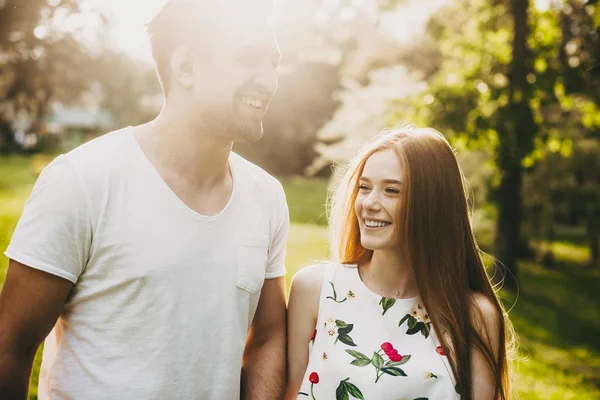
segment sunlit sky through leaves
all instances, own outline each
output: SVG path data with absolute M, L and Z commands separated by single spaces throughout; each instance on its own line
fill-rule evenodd
M 101 47 L 111 47 L 128 53 L 135 58 L 150 62 L 151 56 L 145 30 L 145 25 L 168 0 L 81 0 L 81 5 L 83 13 L 75 18 L 61 18 L 59 12 L 59 17 L 54 22 L 63 29 L 69 31 L 78 31 L 77 36 L 92 47 L 98 45 L 101 40 Z M 380 29 L 387 34 L 402 42 L 409 42 L 422 33 L 425 23 L 432 14 L 443 5 L 450 3 L 454 0 L 405 0 L 398 12 L 385 14 L 380 21 Z M 551 0 L 534 0 L 535 7 L 540 11 L 545 11 L 551 6 Z M 106 32 L 99 29 L 102 23 L 98 16 L 100 12 L 107 16 L 108 26 L 108 34 L 98 32 Z M 342 18 L 351 18 L 356 15 L 356 11 L 351 8 L 341 9 Z M 354 0 L 350 2 L 362 8 L 375 0 Z M 39 36 L 43 36 L 46 28 L 40 25 L 35 33 Z M 302 1 L 300 0 L 277 0 L 280 4 L 289 1 Z M 335 3 L 340 0 L 325 0 L 324 3 Z M 307 6 L 312 3 L 307 1 Z
M 93 26 L 100 23 L 97 16 L 99 11 L 104 12 L 109 18 L 109 36 L 101 36 L 105 46 L 114 47 L 126 52 L 136 58 L 151 61 L 150 51 L 145 32 L 145 25 L 167 0 L 83 0 L 82 5 L 85 16 L 80 19 L 78 25 L 83 25 L 89 30 L 82 35 L 84 40 L 92 44 L 97 38 L 97 33 L 94 33 Z M 420 33 L 429 16 L 442 5 L 450 0 L 407 0 L 401 12 L 391 14 L 382 19 L 382 29 L 400 41 L 410 41 L 415 35 Z M 358 3 L 368 3 L 376 0 L 354 0 Z M 341 10 L 350 16 L 352 9 Z M 279 2 L 288 0 L 278 0 Z
M 86 0 L 85 7 L 91 11 L 99 11 L 106 12 L 110 19 L 109 26 L 109 42 L 115 46 L 135 57 L 150 61 L 151 57 L 150 49 L 147 40 L 145 28 L 145 24 L 153 17 L 167 0 Z

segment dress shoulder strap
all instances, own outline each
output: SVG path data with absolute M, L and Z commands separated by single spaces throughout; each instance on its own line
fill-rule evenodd
M 334 280 L 335 275 L 337 268 L 338 270 L 339 265 L 330 263 L 326 265 L 326 269 L 323 280 L 323 284 L 328 283 Z
M 327 314 L 327 306 L 326 297 L 330 295 L 331 291 L 331 283 L 334 282 L 336 272 L 340 265 L 329 263 L 325 265 L 325 271 L 321 285 L 318 314 L 317 321 L 317 327 L 322 326 L 324 315 Z

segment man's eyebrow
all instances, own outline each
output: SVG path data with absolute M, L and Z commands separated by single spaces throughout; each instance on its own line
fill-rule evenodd
M 236 53 L 254 53 L 269 54 L 274 58 L 281 59 L 282 55 L 278 50 L 262 46 L 246 45 L 248 46 L 243 46 L 238 49 Z
M 238 49 L 236 53 L 240 55 L 258 54 L 265 55 L 269 55 L 273 64 L 278 65 L 283 61 L 283 55 L 277 50 L 272 50 L 267 47 L 259 46 L 254 46 L 248 45 L 250 46 L 244 46 Z

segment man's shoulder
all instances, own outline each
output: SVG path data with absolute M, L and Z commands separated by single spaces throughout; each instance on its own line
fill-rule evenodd
M 247 160 L 236 153 L 232 152 L 231 159 L 234 164 L 234 174 L 238 175 L 246 183 L 256 187 L 260 190 L 273 190 L 279 192 L 279 191 L 283 192 L 283 188 L 279 180 L 259 166 Z
M 117 155 L 127 147 L 124 146 L 130 128 L 123 128 L 102 135 L 76 148 L 65 154 L 65 157 L 76 166 L 80 164 L 87 165 L 91 163 L 104 161 L 105 163 L 109 160 Z
M 78 179 L 79 183 L 84 186 L 84 191 L 96 193 L 104 191 L 108 185 L 110 185 L 114 178 L 125 179 L 131 166 L 130 138 L 128 134 L 128 128 L 124 128 L 104 134 L 58 157 L 57 160 L 60 164 L 69 165 L 69 168 Z

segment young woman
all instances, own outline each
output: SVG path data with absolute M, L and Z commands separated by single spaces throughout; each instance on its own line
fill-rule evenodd
M 510 324 L 490 282 L 473 234 L 463 175 L 450 145 L 440 133 L 432 129 L 398 128 L 381 134 L 366 144 L 348 167 L 332 200 L 330 227 L 330 243 L 335 262 L 312 266 L 299 271 L 293 279 L 289 301 L 288 328 L 288 385 L 285 399 L 391 399 L 477 399 L 509 399 L 508 358 L 511 331 Z

